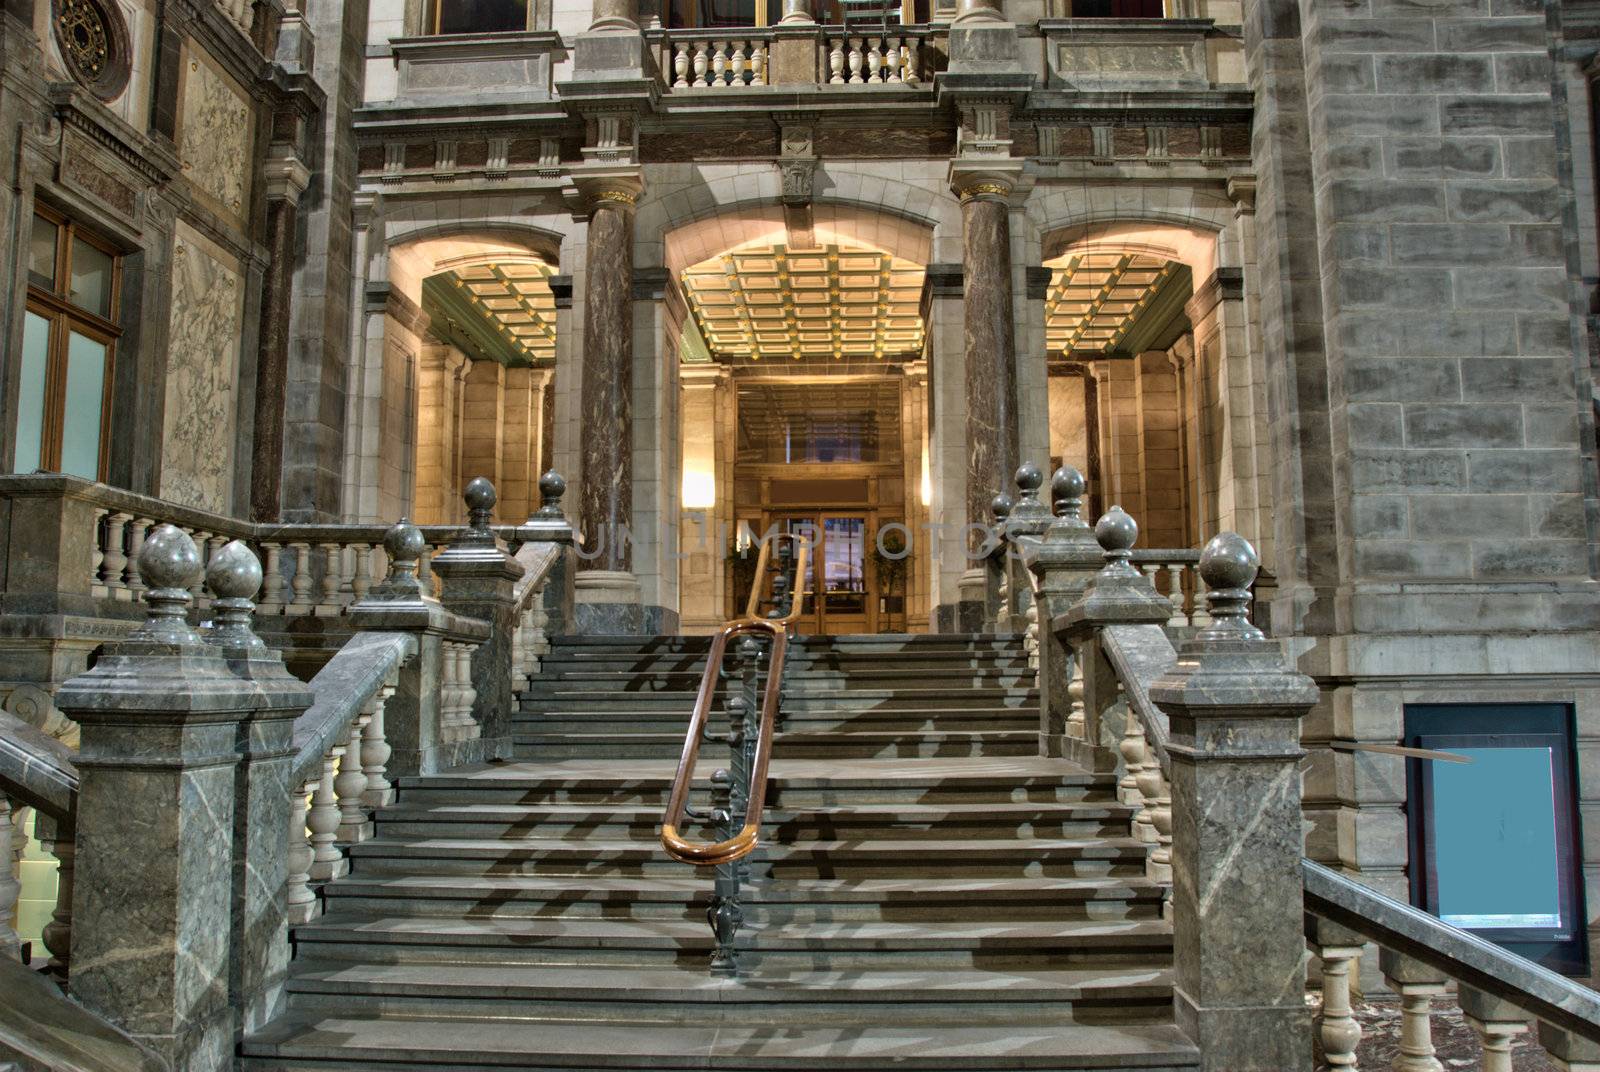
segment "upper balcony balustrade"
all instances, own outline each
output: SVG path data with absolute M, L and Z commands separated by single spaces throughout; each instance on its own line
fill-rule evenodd
M 772 27 L 709 30 L 690 29 L 646 31 L 657 59 L 663 87 L 669 92 L 785 86 L 860 87 L 886 91 L 928 89 L 944 55 L 947 30 L 929 25 L 900 25 L 884 31 L 863 32 L 838 26 Z

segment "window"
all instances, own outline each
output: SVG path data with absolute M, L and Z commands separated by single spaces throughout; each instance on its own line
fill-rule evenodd
M 1407 759 L 1407 808 L 1412 902 L 1443 920 L 1567 974 L 1587 974 L 1586 917 L 1577 836 L 1572 710 L 1567 704 L 1417 704 L 1405 706 L 1406 746 L 1438 751 L 1457 759 Z
M 781 0 L 660 0 L 659 8 L 644 4 L 643 15 L 658 13 L 663 29 L 699 28 L 732 28 L 776 25 L 782 16 Z M 817 21 L 825 25 L 840 25 L 848 12 L 852 22 L 863 20 L 861 26 L 882 25 L 892 30 L 897 24 L 912 25 L 928 22 L 931 0 L 812 0 L 812 10 Z
M 1161 18 L 1165 16 L 1163 0 L 1070 0 L 1069 6 L 1071 18 Z
M 35 213 L 28 248 L 28 286 L 18 393 L 18 407 L 13 472 L 54 471 L 96 480 L 104 479 L 107 449 L 108 401 L 116 341 L 121 333 L 116 323 L 120 267 L 117 253 L 64 218 L 41 208 Z
M 531 5 L 527 0 L 436 0 L 434 7 L 434 33 L 439 34 L 459 34 L 505 32 L 520 32 L 530 29 Z

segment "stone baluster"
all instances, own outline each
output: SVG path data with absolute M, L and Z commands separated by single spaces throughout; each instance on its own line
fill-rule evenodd
M 263 543 L 266 559 L 265 575 L 262 596 L 260 603 L 261 608 L 273 608 L 281 611 L 285 604 L 285 589 L 286 581 L 282 568 L 282 545 L 278 543 Z
M 763 42 L 758 41 L 753 44 L 750 59 L 751 85 L 766 85 L 768 80 L 767 67 L 767 53 Z
M 1102 551 L 1088 525 L 1080 515 L 1085 483 L 1078 470 L 1064 465 L 1052 476 L 1053 517 L 1042 538 L 1031 568 L 1039 578 L 1041 611 L 1040 649 L 1041 733 L 1041 754 L 1060 757 L 1069 751 L 1068 741 L 1081 742 L 1084 734 L 1082 662 L 1072 637 L 1056 633 L 1055 620 L 1075 604 L 1102 562 Z
M 123 641 L 107 645 L 93 669 L 64 683 L 56 693 L 57 707 L 80 726 L 78 803 L 70 846 L 64 830 L 51 832 L 61 867 L 62 903 L 54 923 L 64 955 L 70 949 L 73 996 L 79 1003 L 112 1021 L 185 1072 L 218 1072 L 231 1067 L 240 1018 L 231 990 L 234 943 L 229 921 L 235 913 L 237 772 L 246 725 L 259 705 L 256 684 L 240 680 L 222 655 L 189 626 L 190 589 L 202 573 L 200 555 L 192 540 L 172 525 L 160 525 L 142 543 L 138 560 L 148 619 Z M 165 800 L 128 822 L 130 801 Z
M 533 606 L 524 607 L 518 618 L 518 624 L 513 634 L 512 647 L 513 691 L 519 693 L 525 691 L 531 683 L 527 666 L 528 658 L 528 648 L 532 626 Z
M 850 73 L 848 80 L 848 84 L 864 84 L 864 79 L 862 73 L 864 58 L 862 47 L 862 39 L 849 39 L 848 64 Z
M 209 544 L 210 534 L 190 528 L 183 529 L 195 543 L 202 569 L 189 589 L 192 601 L 197 608 L 201 606 L 205 599 L 203 567 L 206 561 L 206 554 Z
M 1188 624 L 1188 617 L 1185 610 L 1185 599 L 1183 585 L 1184 564 L 1180 562 L 1172 562 L 1165 566 L 1168 587 L 1167 596 L 1174 609 L 1168 626 L 1183 626 Z
M 364 798 L 368 785 L 361 752 L 365 727 L 371 715 L 363 712 L 351 721 L 341 752 L 338 773 L 334 780 L 333 787 L 338 801 L 339 821 L 337 836 L 339 842 L 346 846 L 359 843 L 372 837 L 373 823 L 366 809 Z
M 58 860 L 56 900 L 50 920 L 41 930 L 41 939 L 45 948 L 50 954 L 48 969 L 53 977 L 59 980 L 66 980 L 70 978 L 73 949 L 73 920 L 76 862 L 76 843 L 73 834 L 54 827 L 41 816 L 38 821 L 40 842 Z
M 1443 995 L 1447 989 L 1447 980 L 1443 974 L 1419 961 L 1387 949 L 1379 949 L 1379 965 L 1384 979 L 1401 999 L 1401 1018 L 1400 1052 L 1393 1066 L 1395 1072 L 1443 1072 L 1443 1066 L 1436 1056 L 1431 1032 L 1431 1003 L 1433 998 Z
M 361 763 L 366 779 L 366 788 L 362 798 L 366 807 L 376 810 L 393 802 L 395 798 L 395 789 L 387 777 L 387 763 L 393 751 L 386 738 L 385 723 L 385 705 L 395 691 L 395 685 L 391 683 L 385 685 L 367 706 L 360 750 Z
M 315 612 L 319 616 L 336 616 L 342 612 L 340 597 L 343 549 L 340 544 L 333 542 L 325 542 L 318 545 L 322 552 L 323 570 Z
M 728 73 L 730 85 L 734 88 L 741 88 L 745 87 L 746 55 L 747 42 L 739 41 L 730 42 Z
M 128 522 L 132 520 L 131 514 L 123 512 L 110 512 L 106 519 L 104 551 L 101 576 L 108 595 L 119 600 L 129 601 L 132 596 L 125 579 L 128 560 L 125 550 Z
M 902 55 L 899 37 L 889 38 L 885 55 L 886 75 L 885 82 L 892 84 L 903 84 L 904 80 L 902 69 Z
M 709 72 L 710 66 L 710 42 L 703 45 L 693 45 L 693 70 L 694 76 L 690 86 L 697 87 L 710 86 Z
M 145 589 L 139 560 L 147 537 L 147 531 L 152 522 L 145 518 L 135 517 L 129 525 L 129 549 L 125 576 L 131 599 L 139 598 Z
M 868 72 L 867 83 L 872 84 L 882 84 L 885 80 L 882 69 L 883 63 L 883 55 L 878 37 L 869 38 L 869 43 L 866 58 L 866 68 Z
M 1511 1047 L 1513 1039 L 1530 1029 L 1529 1018 L 1525 1012 L 1510 1002 L 1464 984 L 1458 984 L 1458 999 L 1465 1019 L 1477 1035 L 1483 1050 L 1482 1072 L 1512 1072 Z
M 1360 935 L 1318 918 L 1314 923 L 1310 946 L 1321 962 L 1322 980 L 1322 1002 L 1318 1031 L 1326 1061 L 1332 1069 L 1357 1069 L 1356 1050 L 1362 1036 L 1362 1027 L 1353 1015 L 1350 972 L 1361 956 L 1363 942 Z
M 296 615 L 309 614 L 313 609 L 311 598 L 312 584 L 310 546 L 309 542 L 291 542 L 288 547 L 292 555 L 294 571 L 291 583 L 291 599 L 288 613 Z
M 918 40 L 913 37 L 907 37 L 905 41 L 902 53 L 902 62 L 905 84 L 915 86 L 920 83 L 920 62 Z
M 1147 798 L 1139 786 L 1140 776 L 1151 759 L 1142 722 L 1125 698 L 1120 705 L 1124 710 L 1124 731 L 1118 747 L 1123 761 L 1124 772 L 1118 783 L 1118 797 L 1122 803 L 1138 809 L 1133 819 L 1133 834 L 1139 841 L 1154 842 L 1154 831 L 1150 824 Z
M 317 899 L 310 887 L 311 875 L 315 855 L 308 826 L 312 795 L 320 780 L 303 783 L 294 794 L 291 803 L 286 864 L 286 909 L 288 922 L 293 925 L 303 924 L 316 916 L 318 909 Z
M 0 957 L 15 960 L 20 958 L 20 940 L 12 925 L 21 889 L 15 868 L 17 831 L 13 824 L 11 803 L 5 795 L 0 794 Z
M 1208 600 L 1206 596 L 1208 585 L 1200 571 L 1196 570 L 1192 573 L 1193 581 L 1193 589 L 1192 612 L 1190 616 L 1190 625 L 1202 627 L 1210 625 L 1212 620 L 1208 608 Z
M 845 84 L 846 54 L 844 39 L 834 38 L 828 53 L 829 84 Z
M 728 48 L 725 42 L 718 41 L 712 44 L 711 74 L 710 85 L 714 88 L 723 88 L 727 85 L 726 78 L 728 66 Z
M 1320 697 L 1316 683 L 1288 667 L 1281 648 L 1248 622 L 1246 612 L 1260 561 L 1253 547 L 1239 535 L 1226 532 L 1209 541 L 1200 558 L 1200 572 L 1208 584 L 1212 624 L 1184 643 L 1175 666 L 1152 685 L 1149 698 L 1168 715 L 1172 798 L 1182 804 L 1173 816 L 1173 928 L 1186 952 L 1175 959 L 1174 1020 L 1192 1038 L 1207 1040 L 1200 1053 L 1200 1072 L 1306 1068 L 1309 1015 L 1304 1001 L 1301 774 L 1300 723 Z
M 372 578 L 371 564 L 372 556 L 372 545 L 363 541 L 350 545 L 353 556 L 350 585 L 351 603 L 365 599 L 371 588 Z
M 310 875 L 313 880 L 324 883 L 348 873 L 348 862 L 337 843 L 341 819 L 335 788 L 335 770 L 343 751 L 343 746 L 336 746 L 323 756 L 321 772 L 312 794 L 307 822 L 313 853 Z
M 109 590 L 105 582 L 105 553 L 108 509 L 95 509 L 92 524 L 93 538 L 91 542 L 90 571 L 90 594 L 97 598 L 105 598 L 109 596 Z
M 685 42 L 680 41 L 674 43 L 674 52 L 672 67 L 675 77 L 672 88 L 688 88 L 690 84 L 687 77 L 692 63 L 690 56 L 691 45 Z

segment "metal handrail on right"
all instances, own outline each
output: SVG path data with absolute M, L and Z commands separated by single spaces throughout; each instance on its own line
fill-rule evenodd
M 689 865 L 717 867 L 715 894 L 708 918 L 718 945 L 712 959 L 712 970 L 725 974 L 737 973 L 732 941 L 742 921 L 739 893 L 744 871 L 740 861 L 758 847 L 767 785 L 767 775 L 778 712 L 788 636 L 803 607 L 810 541 L 791 535 L 773 536 L 774 541 L 794 541 L 795 553 L 779 557 L 793 562 L 792 581 L 784 563 L 772 581 L 774 609 L 769 617 L 760 615 L 762 590 L 768 574 L 773 542 L 762 541 L 753 587 L 743 615 L 726 623 L 714 637 L 686 735 L 660 834 L 661 845 L 672 859 Z M 687 807 L 693 776 L 730 643 L 740 637 L 767 637 L 772 643 L 758 719 L 753 717 L 753 696 L 738 699 L 730 741 L 733 748 L 732 772 L 717 771 L 713 789 L 727 798 L 709 814 L 698 816 Z M 711 819 L 723 827 L 724 837 L 716 841 L 694 841 L 680 833 L 685 814 Z M 753 693 L 756 660 L 753 652 L 744 679 Z M 735 802 L 743 802 L 742 817 L 735 819 Z

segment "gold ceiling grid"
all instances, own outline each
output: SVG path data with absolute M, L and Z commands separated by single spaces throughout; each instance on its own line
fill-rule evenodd
M 812 250 L 791 250 L 783 244 L 735 251 L 688 268 L 684 274 L 685 289 L 709 349 L 717 356 L 741 358 L 874 357 L 921 354 L 924 331 L 920 311 L 923 268 L 880 251 L 832 245 Z
M 452 273 L 454 283 L 470 302 L 479 308 L 507 339 L 536 363 L 549 363 L 555 360 L 556 304 L 549 282 L 553 269 L 543 262 L 529 261 L 517 263 L 498 263 L 459 269 Z
M 1165 280 L 1180 268 L 1178 263 L 1147 254 L 1110 252 L 1076 254 L 1055 266 L 1047 298 L 1047 345 L 1050 353 L 1109 353 L 1116 350 L 1138 313 L 1147 307 Z

